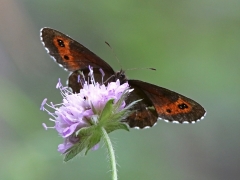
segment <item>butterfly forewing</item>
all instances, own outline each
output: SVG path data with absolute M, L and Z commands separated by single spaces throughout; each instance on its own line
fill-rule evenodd
M 114 72 L 109 64 L 108 64 L 103 60 L 95 54 L 81 44 L 74 40 L 68 36 L 60 32 L 53 29 L 47 28 L 43 28 L 41 31 L 41 35 L 40 35 L 43 43 L 45 47 L 56 62 L 63 66 L 66 70 L 71 71 L 73 71 L 85 69 L 89 66 L 96 68 L 101 68 L 105 70 L 105 71 L 109 71 Z

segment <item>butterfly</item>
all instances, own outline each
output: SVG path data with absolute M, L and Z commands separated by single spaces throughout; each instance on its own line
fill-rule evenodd
M 127 79 L 123 70 L 115 72 L 110 65 L 98 56 L 78 42 L 66 35 L 56 30 L 49 28 L 42 28 L 40 31 L 41 40 L 45 48 L 52 58 L 62 67 L 66 70 L 71 72 L 71 73 L 68 79 L 68 85 L 75 93 L 79 92 L 82 87 L 78 80 L 79 70 L 85 73 L 89 73 L 89 66 L 99 69 L 101 68 L 105 74 L 104 79 L 108 82 L 116 81 L 118 78 L 121 83 L 127 82 L 134 91 L 130 93 L 126 100 L 126 105 L 136 100 L 143 99 L 135 105 L 133 113 L 126 119 L 123 122 L 127 123 L 131 128 L 145 128 L 154 126 L 159 118 L 168 122 L 179 123 L 194 123 L 204 118 L 206 111 L 200 104 L 189 98 L 165 88 L 152 84 L 138 80 Z M 94 71 L 94 76 L 99 82 L 102 78 L 102 75 L 100 71 Z

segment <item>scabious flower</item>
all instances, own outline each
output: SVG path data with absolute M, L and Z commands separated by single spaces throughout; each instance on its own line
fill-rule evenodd
M 117 129 L 124 129 L 128 130 L 126 125 L 120 122 L 122 119 L 129 115 L 130 111 L 129 109 L 131 105 L 126 107 L 125 101 L 124 100 L 132 90 L 127 83 L 120 84 L 119 79 L 115 82 L 111 82 L 107 85 L 95 81 L 92 68 L 89 68 L 90 72 L 89 74 L 90 82 L 85 80 L 78 82 L 83 84 L 80 93 L 72 93 L 71 89 L 62 85 L 59 78 L 59 80 L 56 87 L 59 89 L 63 98 L 62 103 L 59 104 L 47 103 L 47 99 L 44 99 L 40 109 L 47 112 L 51 116 L 50 120 L 56 124 L 52 127 L 47 127 L 45 123 L 43 123 L 44 129 L 54 128 L 65 141 L 57 147 L 60 153 L 70 155 L 66 160 L 70 159 L 76 155 L 84 149 L 86 149 L 86 153 L 90 149 L 97 149 L 99 141 L 102 137 L 100 131 L 102 127 L 105 128 L 107 133 L 109 133 Z

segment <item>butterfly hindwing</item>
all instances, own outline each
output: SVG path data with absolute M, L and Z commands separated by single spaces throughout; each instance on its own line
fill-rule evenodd
M 128 96 L 126 100 L 126 104 L 129 104 L 134 101 L 141 99 L 141 101 L 134 105 L 133 109 L 133 113 L 125 120 L 123 121 L 125 122 L 132 128 L 141 128 L 152 127 L 157 122 L 158 116 L 157 112 L 156 112 L 154 107 L 152 103 L 145 93 L 139 87 L 129 83 L 130 85 L 130 87 L 134 89 L 132 93 Z

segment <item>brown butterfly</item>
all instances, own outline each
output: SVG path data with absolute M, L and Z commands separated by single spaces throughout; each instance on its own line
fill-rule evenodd
M 68 80 L 68 85 L 72 88 L 73 92 L 79 92 L 82 87 L 78 80 L 79 70 L 84 71 L 82 72 L 88 74 L 89 70 L 89 65 L 94 68 L 101 69 L 103 70 L 105 74 L 104 78 L 106 82 L 116 81 L 118 78 L 122 84 L 127 81 L 134 90 L 126 100 L 127 104 L 139 99 L 144 99 L 134 106 L 134 111 L 125 121 L 130 127 L 141 128 L 151 127 L 156 123 L 158 119 L 162 119 L 168 122 L 181 123 L 194 123 L 204 118 L 206 112 L 201 105 L 191 99 L 170 90 L 145 82 L 138 80 L 127 80 L 123 70 L 115 72 L 109 64 L 81 44 L 64 34 L 51 28 L 43 28 L 40 35 L 43 45 L 54 60 L 64 69 L 72 72 Z M 97 82 L 98 81 L 102 80 L 102 75 L 100 71 L 94 70 L 94 76 Z

